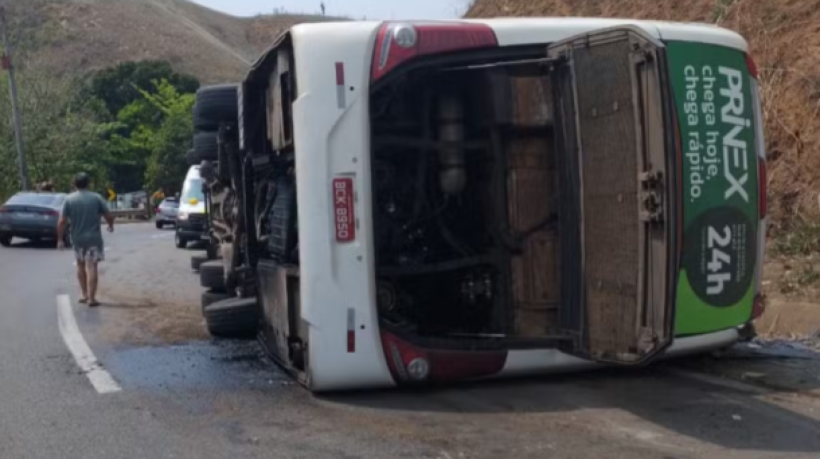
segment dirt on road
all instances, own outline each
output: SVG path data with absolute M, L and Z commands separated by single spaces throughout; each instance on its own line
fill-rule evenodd
M 107 261 L 101 265 L 101 281 L 100 296 L 103 303 L 100 309 L 104 323 L 100 334 L 109 342 L 125 345 L 148 345 L 179 344 L 209 338 L 201 312 L 199 276 L 190 269 L 190 256 L 204 252 L 195 248 L 185 250 L 175 249 L 172 230 L 154 230 L 147 225 L 134 225 L 134 230 L 145 236 L 132 242 L 126 238 L 121 245 L 107 249 Z
M 767 311 L 755 324 L 758 332 L 761 336 L 769 338 L 788 338 L 793 339 L 817 334 L 820 330 L 820 261 L 814 257 L 786 257 L 769 255 L 764 272 L 764 290 L 767 296 Z

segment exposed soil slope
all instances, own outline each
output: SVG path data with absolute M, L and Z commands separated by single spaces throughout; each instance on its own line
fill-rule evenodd
M 468 17 L 516 16 L 595 16 L 706 22 L 713 23 L 738 31 L 750 42 L 751 52 L 760 67 L 768 143 L 771 214 L 774 218 L 774 232 L 818 218 L 820 214 L 820 96 L 820 0 L 508 0 L 476 0 L 467 13 Z
M 28 51 L 26 58 L 57 73 L 93 70 L 128 60 L 161 59 L 170 61 L 177 70 L 191 74 L 208 83 L 236 80 L 242 76 L 247 66 L 280 32 L 297 23 L 332 19 L 319 16 L 295 15 L 260 16 L 252 18 L 238 18 L 211 10 L 185 0 L 1 0 L 0 4 L 7 5 L 13 40 Z

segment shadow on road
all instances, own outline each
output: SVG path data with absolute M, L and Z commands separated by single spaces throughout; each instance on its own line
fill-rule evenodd
M 345 394 L 323 397 L 328 402 L 380 410 L 437 413 L 503 414 L 508 413 L 565 413 L 569 415 L 590 409 L 619 410 L 630 413 L 665 429 L 687 437 L 732 449 L 783 452 L 820 453 L 820 424 L 817 420 L 760 399 L 751 394 L 671 375 L 662 366 L 638 371 L 603 370 L 590 373 L 514 381 L 490 382 L 464 386 L 408 392 L 393 391 L 387 392 Z
M 25 239 L 16 238 L 12 241 L 12 245 L 8 247 L 1 248 L 7 250 L 22 249 L 54 250 L 56 250 L 56 241 L 48 239 L 33 240 L 29 240 Z

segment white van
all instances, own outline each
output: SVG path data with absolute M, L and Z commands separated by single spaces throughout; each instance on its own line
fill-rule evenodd
M 728 30 L 706 25 L 609 19 L 528 18 L 433 22 L 348 22 L 298 25 L 289 31 L 258 61 L 240 87 L 235 169 L 230 201 L 235 216 L 222 240 L 240 255 L 228 258 L 238 294 L 259 297 L 261 335 L 269 354 L 315 391 L 442 382 L 571 370 L 598 365 L 643 365 L 670 355 L 707 351 L 736 342 L 740 329 L 762 312 L 761 278 L 766 219 L 765 156 L 756 68 L 743 38 Z
M 175 245 L 179 248 L 186 248 L 189 242 L 200 241 L 205 237 L 206 225 L 206 219 L 205 196 L 203 192 L 203 185 L 199 166 L 192 166 L 187 173 L 182 189 L 176 221 Z

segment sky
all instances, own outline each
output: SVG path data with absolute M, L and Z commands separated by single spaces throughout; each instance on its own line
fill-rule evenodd
M 438 19 L 456 18 L 466 7 L 468 0 L 324 0 L 327 15 L 350 17 L 356 19 Z M 319 11 L 322 0 L 191 0 L 210 8 L 237 16 L 250 16 L 262 13 L 272 13 L 277 8 L 296 13 L 315 13 Z

